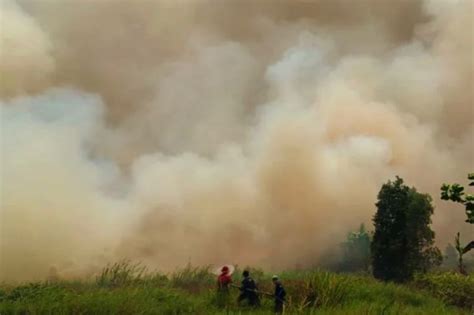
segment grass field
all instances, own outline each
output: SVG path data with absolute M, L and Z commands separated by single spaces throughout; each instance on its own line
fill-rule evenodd
M 217 307 L 215 292 L 215 276 L 210 273 L 208 268 L 200 268 L 188 267 L 168 275 L 148 272 L 139 266 L 126 263 L 118 263 L 104 269 L 102 273 L 94 278 L 86 280 L 53 281 L 12 286 L 4 285 L 0 286 L 0 314 L 204 314 L 272 314 L 272 299 L 262 297 L 262 306 L 256 310 L 244 307 L 238 308 L 235 301 L 239 290 L 233 290 L 231 301 L 226 309 Z M 470 276 L 466 277 L 452 273 L 433 274 L 417 277 L 413 282 L 403 285 L 380 283 L 369 276 L 336 274 L 323 271 L 288 271 L 280 274 L 288 293 L 286 314 L 473 314 L 474 296 L 474 277 Z M 253 277 L 258 281 L 260 289 L 264 291 L 272 291 L 270 275 L 260 270 L 251 270 Z M 233 277 L 235 281 L 240 281 L 238 269 Z

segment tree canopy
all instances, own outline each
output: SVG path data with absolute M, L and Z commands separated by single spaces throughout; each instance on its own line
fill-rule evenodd
M 412 278 L 414 272 L 425 271 L 431 266 L 441 263 L 442 257 L 440 250 L 433 246 L 435 234 L 430 227 L 432 214 L 434 210 L 431 197 L 427 194 L 420 193 L 404 184 L 403 179 L 397 177 L 395 181 L 389 181 L 383 185 L 378 195 L 377 211 L 373 219 L 375 230 L 373 240 L 371 245 L 373 273 L 375 277 L 383 280 L 404 281 Z

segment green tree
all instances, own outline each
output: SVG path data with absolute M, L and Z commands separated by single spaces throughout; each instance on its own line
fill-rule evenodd
M 471 223 L 469 224 L 474 224 L 474 194 L 465 194 L 465 188 L 461 185 L 456 183 L 454 184 L 443 184 L 441 188 L 441 199 L 448 200 L 463 204 L 465 207 L 466 215 L 467 217 L 466 222 Z M 470 181 L 469 186 L 474 186 L 474 173 L 470 173 L 468 176 L 468 180 Z
M 411 279 L 415 272 L 424 272 L 432 266 L 441 264 L 442 258 L 441 252 L 433 245 L 435 234 L 430 227 L 431 219 L 434 209 L 431 203 L 432 199 L 428 194 L 422 194 L 404 184 L 403 179 L 397 177 L 395 181 L 389 181 L 383 185 L 378 195 L 377 211 L 373 219 L 375 230 L 373 240 L 371 244 L 373 276 L 377 278 L 388 281 L 403 281 Z
M 364 224 L 361 224 L 358 231 L 348 233 L 346 241 L 342 244 L 343 256 L 341 264 L 341 270 L 351 272 L 360 271 L 368 271 L 370 266 L 370 259 L 371 261 L 370 251 L 371 235 L 366 229 Z
M 441 188 L 441 199 L 455 202 L 460 203 L 464 205 L 467 218 L 466 221 L 467 223 L 474 224 L 474 194 L 465 194 L 465 188 L 461 185 L 456 183 L 454 184 L 443 184 Z M 458 266 L 460 273 L 466 274 L 465 267 L 463 261 L 463 255 L 468 252 L 472 249 L 474 249 L 474 241 L 472 241 L 465 246 L 461 245 L 460 237 L 460 233 L 458 232 L 455 238 L 455 247 L 458 254 Z M 474 186 L 474 173 L 468 174 L 469 186 Z

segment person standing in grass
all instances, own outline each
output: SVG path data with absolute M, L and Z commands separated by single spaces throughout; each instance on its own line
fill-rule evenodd
M 241 283 L 241 287 L 239 288 L 241 292 L 238 298 L 238 304 L 241 305 L 242 301 L 247 300 L 249 306 L 256 307 L 260 305 L 260 299 L 259 299 L 257 286 L 255 282 L 250 276 L 250 274 L 248 270 L 244 270 L 242 275 L 244 277 Z
M 277 275 L 272 276 L 272 280 L 275 289 L 274 294 L 275 303 L 274 310 L 276 314 L 281 314 L 283 313 L 285 300 L 286 292 L 282 284 Z
M 229 287 L 232 282 L 231 274 L 228 266 L 223 266 L 217 280 L 217 302 L 218 306 L 222 307 L 226 307 L 228 305 L 230 296 Z
M 229 287 L 232 282 L 230 271 L 228 266 L 223 266 L 221 270 L 221 274 L 218 277 L 218 290 L 221 291 L 229 292 Z

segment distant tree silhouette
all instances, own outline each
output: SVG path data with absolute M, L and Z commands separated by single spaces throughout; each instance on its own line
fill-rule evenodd
M 373 276 L 386 281 L 395 281 L 399 282 L 411 279 L 415 272 L 424 272 L 434 265 L 439 265 L 442 260 L 441 252 L 433 245 L 435 234 L 430 227 L 431 219 L 434 209 L 431 203 L 432 199 L 428 194 L 418 193 L 415 188 L 411 188 L 403 184 L 403 179 L 397 177 L 395 181 L 389 181 L 383 185 L 378 195 L 377 211 L 373 219 L 375 230 L 373 240 L 371 244 Z
M 343 256 L 340 268 L 343 271 L 353 272 L 358 271 L 369 271 L 371 257 L 370 252 L 371 235 L 366 229 L 364 224 L 361 224 L 357 232 L 352 232 L 348 233 L 346 241 L 342 244 Z

